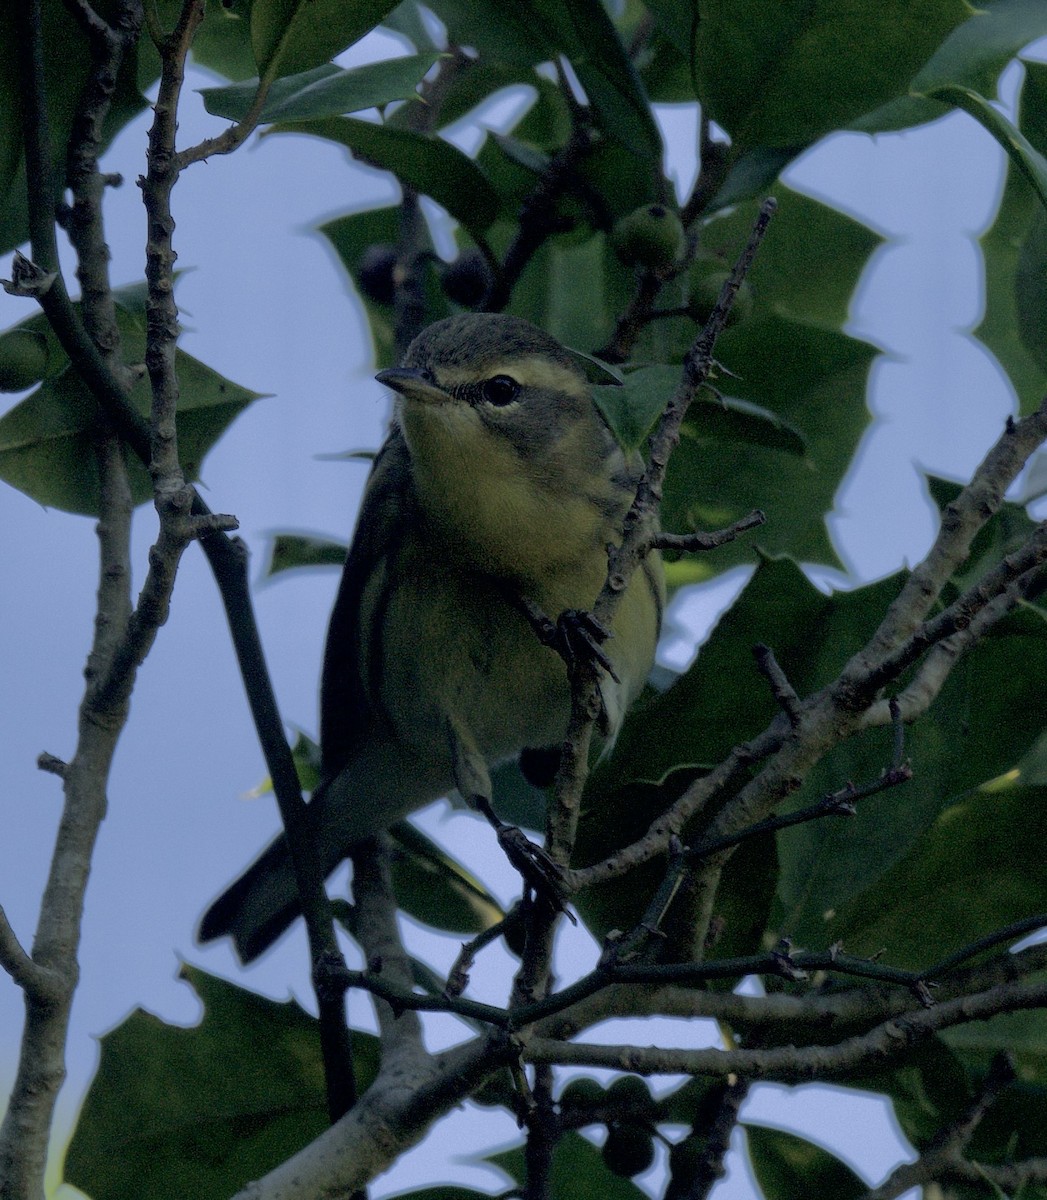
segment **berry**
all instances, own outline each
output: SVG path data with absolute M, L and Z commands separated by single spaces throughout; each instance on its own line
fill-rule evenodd
M 441 282 L 445 294 L 449 299 L 465 308 L 475 309 L 481 304 L 491 287 L 493 279 L 490 267 L 480 251 L 474 248 L 463 251 L 456 260 L 445 267 L 441 275 Z
M 657 272 L 669 271 L 678 262 L 686 246 L 686 237 L 682 223 L 677 213 L 661 204 L 650 204 L 636 209 L 618 222 L 612 231 L 611 240 L 614 250 L 623 263 L 634 266 L 641 266 Z
M 394 273 L 397 259 L 397 252 L 395 246 L 389 243 L 377 243 L 366 248 L 360 258 L 357 273 L 357 277 L 360 288 L 366 297 L 376 303 L 388 305 L 392 303 L 395 295 L 395 277 Z
M 634 1125 L 612 1125 L 609 1129 L 607 1138 L 601 1150 L 602 1157 L 609 1170 L 620 1177 L 632 1177 L 642 1173 L 650 1167 L 654 1159 L 653 1137 L 644 1129 Z

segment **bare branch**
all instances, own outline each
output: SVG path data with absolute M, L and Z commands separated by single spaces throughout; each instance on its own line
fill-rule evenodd
M 764 644 L 757 644 L 752 651 L 758 668 L 767 680 L 775 699 L 794 727 L 800 722 L 800 702 L 798 696 L 777 660 L 772 649 Z
M 705 552 L 716 549 L 737 539 L 741 534 L 766 523 L 766 514 L 757 508 L 723 529 L 711 532 L 697 532 L 686 534 L 673 534 L 658 530 L 652 533 L 648 543 L 649 549 L 667 550 L 684 553 Z
M 25 993 L 46 1000 L 52 989 L 52 983 L 55 979 L 52 973 L 38 967 L 22 946 L 17 937 L 4 910 L 0 906 L 0 966 Z
M 397 905 L 389 870 L 389 843 L 387 835 L 377 839 L 368 839 L 355 847 L 351 856 L 353 865 L 353 895 L 356 905 L 356 934 L 372 972 L 393 986 L 408 992 L 414 990 L 410 963 L 402 943 L 396 921 Z M 413 1013 L 381 1003 L 376 1006 L 383 1045 L 383 1069 L 410 1069 L 426 1056 L 420 1023 Z
M 642 1074 L 682 1074 L 723 1078 L 733 1074 L 753 1079 L 772 1078 L 783 1083 L 836 1078 L 867 1063 L 891 1058 L 924 1041 L 938 1030 L 1004 1013 L 1042 1007 L 1047 1003 L 1047 981 L 1005 983 L 976 995 L 957 998 L 885 1021 L 867 1032 L 832 1045 L 770 1047 L 766 1049 L 689 1050 L 559 1041 L 538 1036 L 523 1039 L 523 1055 L 528 1062 L 610 1068 Z
M 895 652 L 916 630 L 956 570 L 967 557 L 976 534 L 999 508 L 1005 493 L 1032 453 L 1047 437 L 1047 402 L 1046 398 L 1034 413 L 1016 423 L 1009 419 L 1005 431 L 988 453 L 958 497 L 944 509 L 940 530 L 927 556 L 912 572 L 867 647 L 848 664 L 847 674 L 860 678 L 872 664 Z
M 730 1139 L 738 1123 L 740 1109 L 750 1091 L 750 1082 L 738 1079 L 725 1082 L 721 1087 L 719 1099 L 712 1117 L 695 1123 L 691 1134 L 698 1152 L 696 1161 L 688 1160 L 686 1173 L 673 1169 L 672 1179 L 666 1192 L 666 1200 L 706 1200 L 715 1184 L 726 1174 L 725 1158 L 730 1146 Z M 670 1152 L 670 1168 L 679 1157 L 679 1152 Z
M 44 1168 L 57 1094 L 65 1075 L 65 1046 L 73 997 L 79 975 L 77 959 L 84 899 L 95 842 L 106 810 L 106 789 L 111 759 L 127 717 L 127 701 L 119 699 L 109 707 L 99 702 L 92 678 L 93 672 L 105 669 L 128 614 L 131 499 L 122 449 L 115 437 L 102 435 L 95 440 L 101 485 L 100 552 L 98 602 L 94 636 L 86 670 L 87 683 L 80 707 L 77 750 L 62 775 L 64 802 L 29 962 L 5 919 L 0 926 L 4 965 L 25 989 L 25 1018 L 18 1066 L 10 1101 L 0 1131 L 0 1199 L 9 1200 L 43 1193 Z
M 402 1153 L 420 1141 L 433 1123 L 473 1093 L 479 1084 L 514 1061 L 519 1048 L 502 1034 L 495 1034 L 446 1051 L 408 1083 L 396 1076 L 377 1081 L 350 1112 L 305 1148 L 260 1179 L 247 1185 L 232 1200 L 315 1200 L 319 1196 L 349 1196 L 392 1163 Z

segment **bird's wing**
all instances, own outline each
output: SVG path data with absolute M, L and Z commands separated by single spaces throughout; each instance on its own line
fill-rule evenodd
M 406 523 L 415 519 L 415 502 L 410 473 L 408 451 L 400 429 L 394 428 L 376 457 L 370 473 L 328 629 L 321 685 L 321 733 L 322 773 L 328 780 L 343 768 L 369 734 L 378 715 L 377 702 L 367 681 L 368 653 L 373 624 L 363 613 L 366 586 L 383 572 L 383 563 L 393 557 Z

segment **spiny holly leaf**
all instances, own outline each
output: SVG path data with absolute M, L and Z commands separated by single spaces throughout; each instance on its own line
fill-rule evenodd
M 909 81 L 952 29 L 968 18 L 971 9 L 961 0 L 887 0 L 883 4 L 841 7 L 832 0 L 791 0 L 768 7 L 762 0 L 714 0 L 703 4 L 694 44 L 694 61 L 698 76 L 698 96 L 711 117 L 727 131 L 736 149 L 767 147 L 796 149 L 907 92 Z
M 1030 607 L 1003 622 L 958 662 L 929 711 L 907 730 L 905 752 L 913 767 L 913 780 L 861 803 L 856 819 L 812 822 L 779 835 L 782 910 L 779 927 L 805 945 L 822 947 L 842 937 L 855 951 L 872 953 L 886 946 L 890 962 L 920 968 L 996 926 L 1047 908 L 1040 868 L 1020 857 L 1008 864 L 987 843 L 1015 846 L 1011 830 L 1023 796 L 967 797 L 970 790 L 1013 769 L 1044 728 L 1042 677 L 1047 668 L 1047 619 Z M 890 759 L 891 730 L 870 730 L 832 751 L 810 774 L 794 803 L 809 803 L 848 781 L 874 780 Z M 929 893 L 912 876 L 922 870 L 939 878 L 944 891 Z M 1033 836 L 1036 815 L 1030 813 L 1018 838 Z M 978 861 L 978 887 L 965 874 Z M 963 822 L 949 821 L 948 812 L 966 814 Z M 959 893 L 966 899 L 962 910 L 952 906 Z M 919 891 L 925 903 L 914 907 L 911 898 Z
M 264 575 L 269 578 L 285 571 L 317 567 L 341 567 L 345 561 L 347 550 L 346 543 L 316 535 L 280 534 L 273 537 Z
M 130 1196 L 148 1196 L 153 1200 L 221 1200 L 269 1170 L 320 1134 L 329 1125 L 317 1023 L 294 1003 L 275 1003 L 187 965 L 182 971 L 205 1007 L 201 1023 L 191 1028 L 173 1026 L 139 1009 L 102 1039 L 100 1065 L 85 1102 L 65 1161 L 65 1179 L 98 1200 L 125 1200 Z M 371 1034 L 353 1033 L 359 1086 L 365 1087 L 377 1070 L 378 1040 Z
M 972 89 L 953 84 L 947 84 L 930 89 L 927 94 L 932 98 L 949 103 L 973 116 L 995 139 L 1010 157 L 1012 163 L 1035 191 L 1042 205 L 1047 209 L 1047 161 L 1014 124 L 983 97 Z
M 650 433 L 679 382 L 680 367 L 665 365 L 642 368 L 625 376 L 621 386 L 598 386 L 593 389 L 594 399 L 619 442 L 627 449 L 640 448 Z M 800 456 L 805 453 L 806 441 L 801 432 L 761 406 L 727 396 L 715 397 L 701 395 L 695 399 L 688 416 L 689 425 L 701 429 L 703 436 L 761 446 Z
M 1006 1052 L 1011 1058 L 1019 1078 L 1026 1082 L 1042 1086 L 1047 1085 L 1047 1014 L 1042 1010 L 1028 1010 L 1011 1013 L 1002 1013 L 988 1020 L 958 1025 L 942 1031 L 940 1036 L 967 1065 L 986 1071 L 997 1054 Z
M 53 377 L 49 377 L 29 396 L 0 419 L 0 477 L 42 504 L 72 512 L 99 515 L 99 478 L 91 441 L 99 413 L 93 398 L 65 358 L 41 316 L 18 327 L 41 333 L 48 339 L 47 370 L 54 363 L 63 364 Z M 180 349 L 175 356 L 180 392 L 176 422 L 182 466 L 189 480 L 197 479 L 202 458 L 240 412 L 261 395 L 225 379 Z M 126 351 L 134 359 L 144 355 L 144 333 L 140 316 L 132 307 L 120 307 L 117 313 Z M 128 467 L 133 503 L 144 503 L 153 496 L 147 468 L 129 456 Z M 143 415 L 148 414 L 150 398 L 148 380 L 142 375 L 132 389 L 130 399 Z
M 619 142 L 631 153 L 650 163 L 659 161 L 662 153 L 660 136 L 651 114 L 649 101 L 622 41 L 601 0 L 531 0 L 534 12 L 543 27 L 546 40 L 562 49 L 570 60 L 586 93 L 600 127 L 607 136 Z
M 365 308 L 372 339 L 376 367 L 392 366 L 396 363 L 393 304 L 372 297 L 363 279 L 371 251 L 376 247 L 393 247 L 399 234 L 400 220 L 398 208 L 386 208 L 345 215 L 319 226 L 319 232 L 328 239 L 353 282 L 358 295 Z M 430 272 L 426 277 L 424 324 L 429 324 L 449 314 L 447 300 Z
M 1047 833 L 1047 790 L 1004 785 L 984 788 L 944 809 L 911 850 L 872 886 L 843 905 L 826 924 L 828 940 L 842 940 L 851 954 L 872 954 L 886 948 L 885 959 L 893 965 L 920 969 L 985 935 L 1030 915 L 1047 911 L 1047 865 L 1039 855 L 1029 853 L 1028 847 L 1041 844 Z
M 474 875 L 408 822 L 399 822 L 391 831 L 396 844 L 392 859 L 392 878 L 398 902 L 405 911 L 418 920 L 435 928 L 459 934 L 475 934 L 484 931 L 502 919 L 505 914 L 495 898 Z
M 1017 169 L 1010 166 L 1002 198 L 993 226 L 983 235 L 981 245 L 985 263 L 986 297 L 985 316 L 975 332 L 999 360 L 1018 396 L 1021 412 L 1028 413 L 1038 405 L 1047 387 L 1047 368 L 1037 347 L 1030 344 L 1045 333 L 1035 326 L 1046 310 L 1042 269 L 1036 276 L 1034 256 L 1043 210 L 1036 193 Z M 1042 155 L 1047 149 L 1047 65 L 1028 62 L 1019 104 L 1021 132 Z M 1025 263 L 1034 268 L 1030 271 L 1022 267 Z
M 1047 33 L 1047 10 L 1039 0 L 996 0 L 989 5 L 976 8 L 969 18 L 949 34 L 911 82 L 908 95 L 902 96 L 851 123 L 851 128 L 871 133 L 907 128 L 941 118 L 944 103 L 924 98 L 936 87 L 946 83 L 968 87 L 985 96 L 993 95 L 1001 72 L 1025 45 Z

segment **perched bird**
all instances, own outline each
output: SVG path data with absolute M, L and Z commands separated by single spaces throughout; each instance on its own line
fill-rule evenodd
M 581 359 L 522 318 L 493 314 L 465 314 L 438 321 L 411 343 L 400 368 L 383 370 L 376 378 L 398 394 L 390 433 L 373 463 L 328 631 L 321 692 L 322 782 L 307 807 L 325 874 L 331 873 L 357 840 L 376 833 L 457 786 L 467 797 L 490 796 L 489 766 L 528 750 L 559 746 L 571 709 L 567 672 L 560 654 L 540 642 L 522 607 L 525 602 L 556 620 L 567 611 L 590 609 L 607 575 L 607 544 L 617 540 L 643 465 L 638 454 L 625 455 L 594 404 Z M 286 841 L 280 836 L 210 908 L 200 924 L 202 941 L 231 934 L 243 962 L 256 958 L 282 933 L 300 911 Z M 664 596 L 661 563 L 654 554 L 628 584 L 604 650 L 610 666 L 601 681 L 606 730 L 612 738 L 653 662 Z

